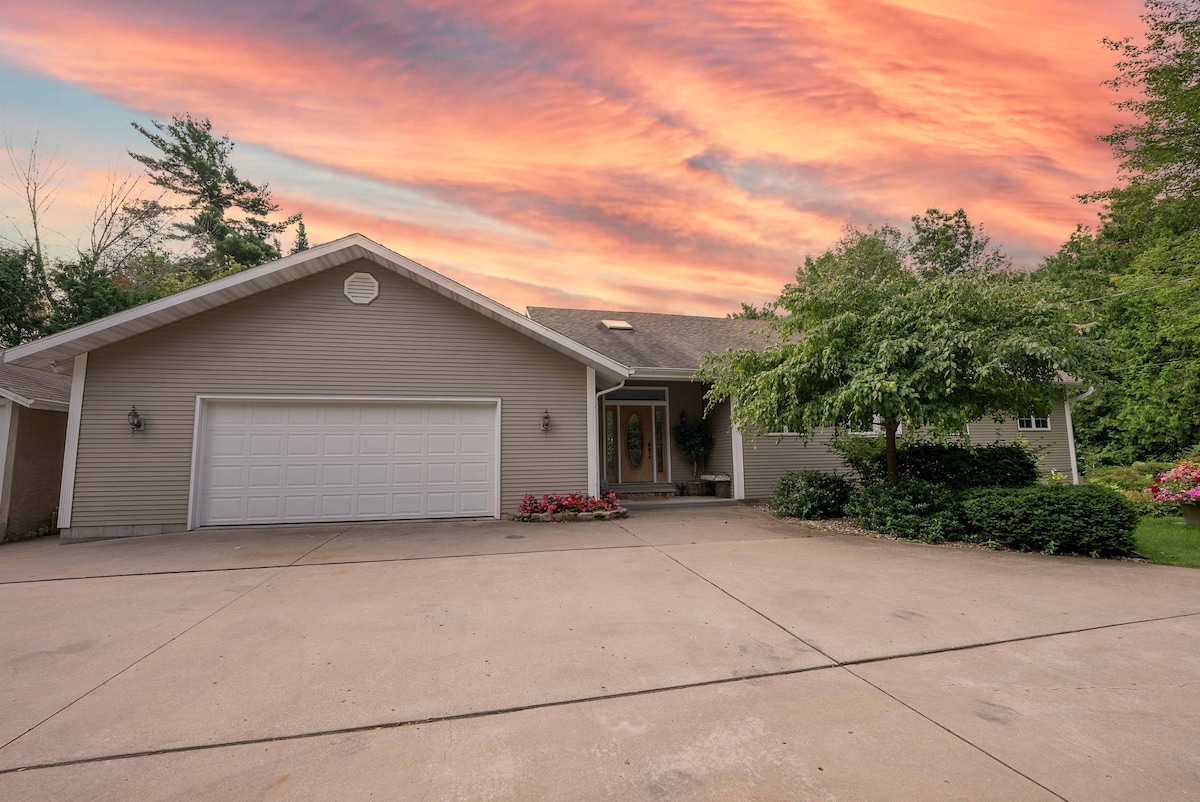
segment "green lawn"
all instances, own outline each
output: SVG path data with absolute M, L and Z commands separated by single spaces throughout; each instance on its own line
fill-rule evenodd
M 1156 563 L 1196 568 L 1200 568 L 1200 527 L 1183 525 L 1182 518 L 1143 518 L 1135 531 L 1136 550 Z

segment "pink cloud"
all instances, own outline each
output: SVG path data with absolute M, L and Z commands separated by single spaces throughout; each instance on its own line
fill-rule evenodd
M 1075 226 L 1094 215 L 1071 196 L 1113 183 L 1115 170 L 1105 147 L 1094 140 L 1117 119 L 1101 82 L 1111 74 L 1111 55 L 1097 43 L 1101 37 L 1137 33 L 1137 3 L 1016 0 L 1002 5 L 944 0 L 658 4 L 612 2 L 504 3 L 216 3 L 178 9 L 159 4 L 50 1 L 0 11 L 0 40 L 8 59 L 155 117 L 186 111 L 208 116 L 232 138 L 337 172 L 407 188 L 498 224 L 493 231 L 465 225 L 416 225 L 338 197 L 291 196 L 322 238 L 360 229 L 414 258 L 464 276 L 512 306 L 592 298 L 600 306 L 718 313 L 772 295 L 807 253 L 823 251 L 844 223 L 900 222 L 930 206 L 962 207 L 1026 261 L 1053 250 Z M 288 175 L 269 177 L 276 191 L 288 195 Z

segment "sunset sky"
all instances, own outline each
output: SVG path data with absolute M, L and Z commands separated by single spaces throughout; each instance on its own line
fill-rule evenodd
M 108 172 L 138 169 L 125 151 L 150 152 L 130 124 L 187 112 L 210 120 L 237 143 L 235 162 L 246 179 L 267 182 L 286 212 L 303 211 L 313 243 L 358 231 L 509 306 L 552 305 L 718 315 L 775 296 L 806 255 L 823 252 L 845 224 L 900 224 L 929 207 L 965 208 L 1021 266 L 1033 267 L 1095 213 L 1072 196 L 1114 184 L 1116 169 L 1107 147 L 1095 139 L 1119 120 L 1107 87 L 1115 58 L 1098 40 L 1140 34 L 1141 3 L 1130 0 L 826 0 L 485 2 L 248 0 L 166 4 L 160 0 L 0 0 L 0 127 L 19 150 L 40 130 L 44 151 L 66 161 L 63 186 L 50 218 L 53 241 L 64 256 L 80 236 Z M 0 213 L 16 214 L 16 198 L 4 194 Z M 2 218 L 0 236 L 15 236 Z

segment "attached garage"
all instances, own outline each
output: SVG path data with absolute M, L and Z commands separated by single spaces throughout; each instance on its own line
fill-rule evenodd
M 201 398 L 197 402 L 197 427 L 192 513 L 194 526 L 499 516 L 499 441 L 500 403 L 498 399 L 367 399 Z

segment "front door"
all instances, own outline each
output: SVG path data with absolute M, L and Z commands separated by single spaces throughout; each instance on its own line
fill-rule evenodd
M 654 452 L 653 448 L 654 434 L 653 408 L 649 406 L 632 406 L 620 405 L 619 434 L 616 445 L 619 459 L 621 463 L 621 483 L 650 482 L 655 480 Z

